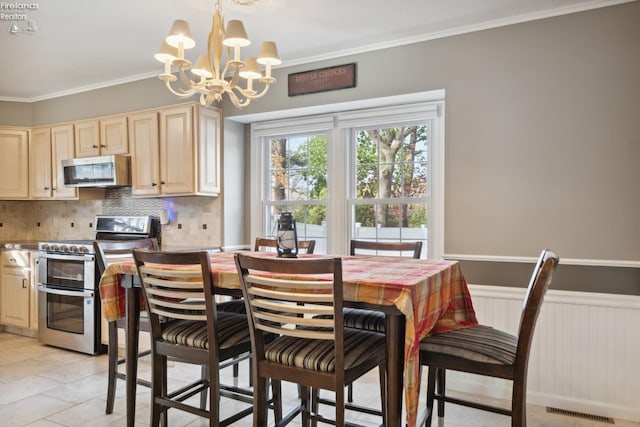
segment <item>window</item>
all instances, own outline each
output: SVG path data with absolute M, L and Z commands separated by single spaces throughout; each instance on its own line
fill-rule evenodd
M 443 119 L 443 101 L 372 109 L 252 124 L 252 213 L 251 229 L 252 238 L 259 236 L 275 236 L 277 218 L 281 212 L 292 212 L 297 224 L 298 239 L 316 239 L 316 253 L 347 254 L 350 239 L 402 241 L 423 240 L 423 257 L 439 258 L 443 251 Z
M 362 240 L 387 241 L 423 241 L 423 245 L 427 247 L 427 214 L 430 203 L 428 195 L 431 180 L 429 162 L 430 156 L 429 131 L 431 123 L 428 121 L 412 125 L 404 124 L 392 127 L 354 129 L 351 134 L 354 164 L 352 166 L 352 193 L 349 201 L 352 206 L 352 234 L 354 238 Z

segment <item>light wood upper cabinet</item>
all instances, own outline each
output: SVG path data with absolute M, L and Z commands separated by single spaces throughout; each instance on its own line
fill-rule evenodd
M 129 148 L 127 125 L 127 116 L 119 116 L 83 121 L 75 123 L 75 157 L 89 157 L 102 155 L 123 154 L 128 154 Z
M 159 151 L 158 112 L 148 112 L 146 113 L 139 113 L 130 115 L 128 123 L 131 148 L 132 182 L 132 195 L 137 196 L 156 196 L 160 194 Z
M 38 199 L 48 199 L 52 198 L 52 170 L 51 131 L 49 127 L 44 128 L 38 128 L 33 130 L 30 146 L 29 162 L 30 186 L 30 192 L 31 198 Z
M 27 130 L 13 129 L 0 129 L 0 171 L 2 171 L 2 178 L 0 181 L 0 198 L 5 199 L 27 199 L 29 196 L 28 176 L 29 178 L 29 160 L 28 155 L 29 133 Z
M 160 134 L 160 162 L 161 192 L 166 195 L 174 195 L 194 193 L 194 155 L 193 132 L 193 106 L 188 106 L 179 107 L 161 110 L 159 114 Z
M 90 157 L 99 155 L 100 151 L 100 129 L 98 120 L 89 120 L 75 123 L 75 152 L 77 157 Z
M 220 112 L 216 109 L 207 109 L 191 104 L 162 109 L 155 113 L 142 113 L 129 115 L 129 134 L 132 158 L 132 195 L 137 197 L 195 195 L 220 195 Z
M 74 131 L 73 125 L 63 125 L 51 127 L 52 159 L 52 169 L 53 198 L 60 199 L 71 199 L 78 198 L 78 192 L 77 188 L 63 186 L 64 181 L 62 174 L 61 161 L 64 160 L 74 158 Z
M 127 116 L 119 116 L 106 118 L 100 120 L 100 133 L 101 149 L 100 154 L 104 155 L 125 154 L 129 154 L 129 145 L 127 123 Z
M 30 177 L 30 193 L 32 199 L 78 199 L 78 188 L 64 186 L 60 161 L 74 157 L 74 126 L 70 124 L 44 128 L 33 129 L 32 136 L 29 165 Z

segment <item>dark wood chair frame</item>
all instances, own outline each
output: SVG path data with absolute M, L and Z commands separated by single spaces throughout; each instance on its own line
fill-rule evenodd
M 549 250 L 543 250 L 536 264 L 528 287 L 523 306 L 515 350 L 515 359 L 513 363 L 489 363 L 471 360 L 453 355 L 430 351 L 423 349 L 423 343 L 429 342 L 429 337 L 425 338 L 421 344 L 421 366 L 428 366 L 427 407 L 424 417 L 425 425 L 430 426 L 433 413 L 434 400 L 438 400 L 438 417 L 444 417 L 444 407 L 447 402 L 505 415 L 510 416 L 512 427 L 526 427 L 526 395 L 528 363 L 531 344 L 544 296 L 551 282 L 552 276 L 559 261 L 557 255 Z M 446 386 L 445 382 L 446 370 L 451 370 L 504 379 L 512 381 L 511 409 L 507 409 L 485 404 L 479 402 L 447 396 L 445 392 Z M 468 331 L 472 333 L 473 327 Z M 478 337 L 479 343 L 482 338 Z
M 277 248 L 277 240 L 270 238 L 265 238 L 257 237 L 255 241 L 254 251 L 260 251 L 263 247 L 273 248 Z M 313 254 L 314 252 L 316 240 L 298 240 L 298 248 L 304 250 L 308 254 Z
M 408 252 L 412 253 L 412 258 L 419 259 L 421 255 L 423 242 L 421 241 L 405 241 L 399 242 L 379 241 L 350 240 L 350 255 L 357 255 L 359 250 L 363 250 L 376 251 L 376 254 L 381 251 L 384 255 L 388 255 L 385 253 L 392 253 L 397 252 L 399 256 L 401 252 Z
M 248 355 L 251 348 L 250 339 L 222 349 L 218 344 L 218 335 L 216 328 L 218 315 L 214 295 L 214 286 L 211 271 L 209 252 L 205 251 L 191 252 L 163 252 L 135 249 L 133 253 L 136 265 L 146 298 L 152 335 L 152 407 L 151 426 L 159 426 L 162 418 L 166 426 L 166 411 L 170 408 L 175 408 L 210 419 L 209 426 L 224 426 L 231 425 L 253 412 L 253 392 L 249 389 L 220 384 L 219 370 L 236 363 L 240 355 Z M 206 319 L 208 342 L 208 349 L 167 342 L 162 338 L 163 324 L 161 316 L 170 321 L 173 313 L 179 319 L 191 318 L 202 320 L 204 310 Z M 208 366 L 208 376 L 176 390 L 169 392 L 167 382 L 167 358 L 175 358 L 181 361 Z M 220 401 L 221 396 L 251 404 L 251 406 L 237 412 L 222 420 L 219 415 Z M 282 418 L 280 382 L 272 384 L 273 395 L 265 404 L 273 406 L 276 422 Z M 199 408 L 183 402 L 190 397 L 208 391 L 208 409 L 201 403 Z M 200 270 L 196 273 L 179 272 L 172 268 L 162 270 L 162 265 L 180 265 L 199 266 Z M 182 298 L 185 289 L 191 292 L 198 290 L 193 298 Z M 176 291 L 181 300 L 166 297 Z M 158 281 L 163 282 L 160 289 L 151 289 Z M 188 300 L 192 305 L 185 308 Z M 171 288 L 164 286 L 168 283 L 172 284 Z M 245 319 L 242 314 L 234 314 Z
M 132 257 L 132 251 L 136 248 L 158 250 L 158 243 L 156 238 L 141 238 L 143 239 L 123 240 L 98 240 L 94 241 L 94 247 L 96 255 L 96 267 L 97 279 L 98 281 L 108 266 L 108 258 L 115 256 L 123 256 Z M 125 329 L 126 322 L 124 318 L 108 322 L 108 380 L 106 410 L 106 414 L 112 414 L 114 406 L 116 389 L 116 379 L 126 380 L 126 374 L 118 371 L 118 367 L 126 362 L 126 358 L 118 358 L 118 329 Z M 143 317 L 140 321 L 140 331 L 147 332 L 151 331 L 150 325 L 147 318 Z M 151 387 L 151 383 L 146 380 L 138 378 L 136 383 L 147 387 Z M 138 353 L 138 357 L 143 357 L 150 354 L 150 350 L 146 350 Z
M 255 398 L 254 403 L 254 427 L 266 426 L 266 386 L 268 380 L 293 382 L 299 385 L 301 404 L 290 411 L 276 426 L 285 425 L 301 412 L 303 426 L 314 425 L 319 421 L 340 426 L 354 425 L 344 420 L 345 399 L 344 390 L 346 385 L 378 366 L 384 370 L 385 350 L 372 352 L 365 363 L 345 370 L 344 347 L 342 263 L 340 258 L 327 257 L 308 259 L 286 259 L 253 257 L 249 254 L 237 253 L 235 257 L 248 315 L 252 342 L 252 360 Z M 332 339 L 334 343 L 335 368 L 333 372 L 324 372 L 296 367 L 269 361 L 265 356 L 265 333 L 275 333 L 309 339 Z M 311 392 L 320 389 L 335 391 L 335 420 L 331 420 L 318 413 L 314 403 L 309 399 Z M 273 273 L 282 274 L 290 278 L 268 278 L 268 283 L 263 283 L 259 276 Z M 303 279 L 304 275 L 331 275 L 332 281 L 309 277 Z M 292 329 L 281 327 L 285 323 L 296 327 Z M 386 394 L 382 392 L 381 400 L 386 400 Z M 317 337 L 316 333 L 332 337 Z M 322 332 L 316 332 L 318 327 L 324 328 Z M 386 383 L 381 383 L 381 389 L 386 388 Z

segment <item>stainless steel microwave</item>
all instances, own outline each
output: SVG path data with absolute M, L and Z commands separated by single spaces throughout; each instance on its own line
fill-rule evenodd
M 91 157 L 69 159 L 61 161 L 64 185 L 74 187 L 118 187 L 131 185 L 130 157 L 122 155 L 107 155 L 103 156 Z

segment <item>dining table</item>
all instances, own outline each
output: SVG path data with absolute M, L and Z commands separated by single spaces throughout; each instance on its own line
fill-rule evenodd
M 478 324 L 467 284 L 459 263 L 451 260 L 433 260 L 368 255 L 342 256 L 344 306 L 376 310 L 386 314 L 387 385 L 387 426 L 402 426 L 403 397 L 404 395 L 405 422 L 410 427 L 416 426 L 420 383 L 419 340 L 432 333 L 441 333 Z M 109 264 L 102 276 L 99 285 L 103 314 L 108 322 L 126 317 L 126 377 L 127 427 L 134 427 L 139 323 L 141 304 L 141 288 L 136 282 L 137 271 L 133 259 L 120 259 Z M 235 251 L 210 253 L 212 276 L 216 294 L 227 295 L 240 295 L 241 286 L 234 258 Z M 277 256 L 268 252 L 250 252 L 256 256 Z M 299 257 L 323 256 L 303 254 Z

